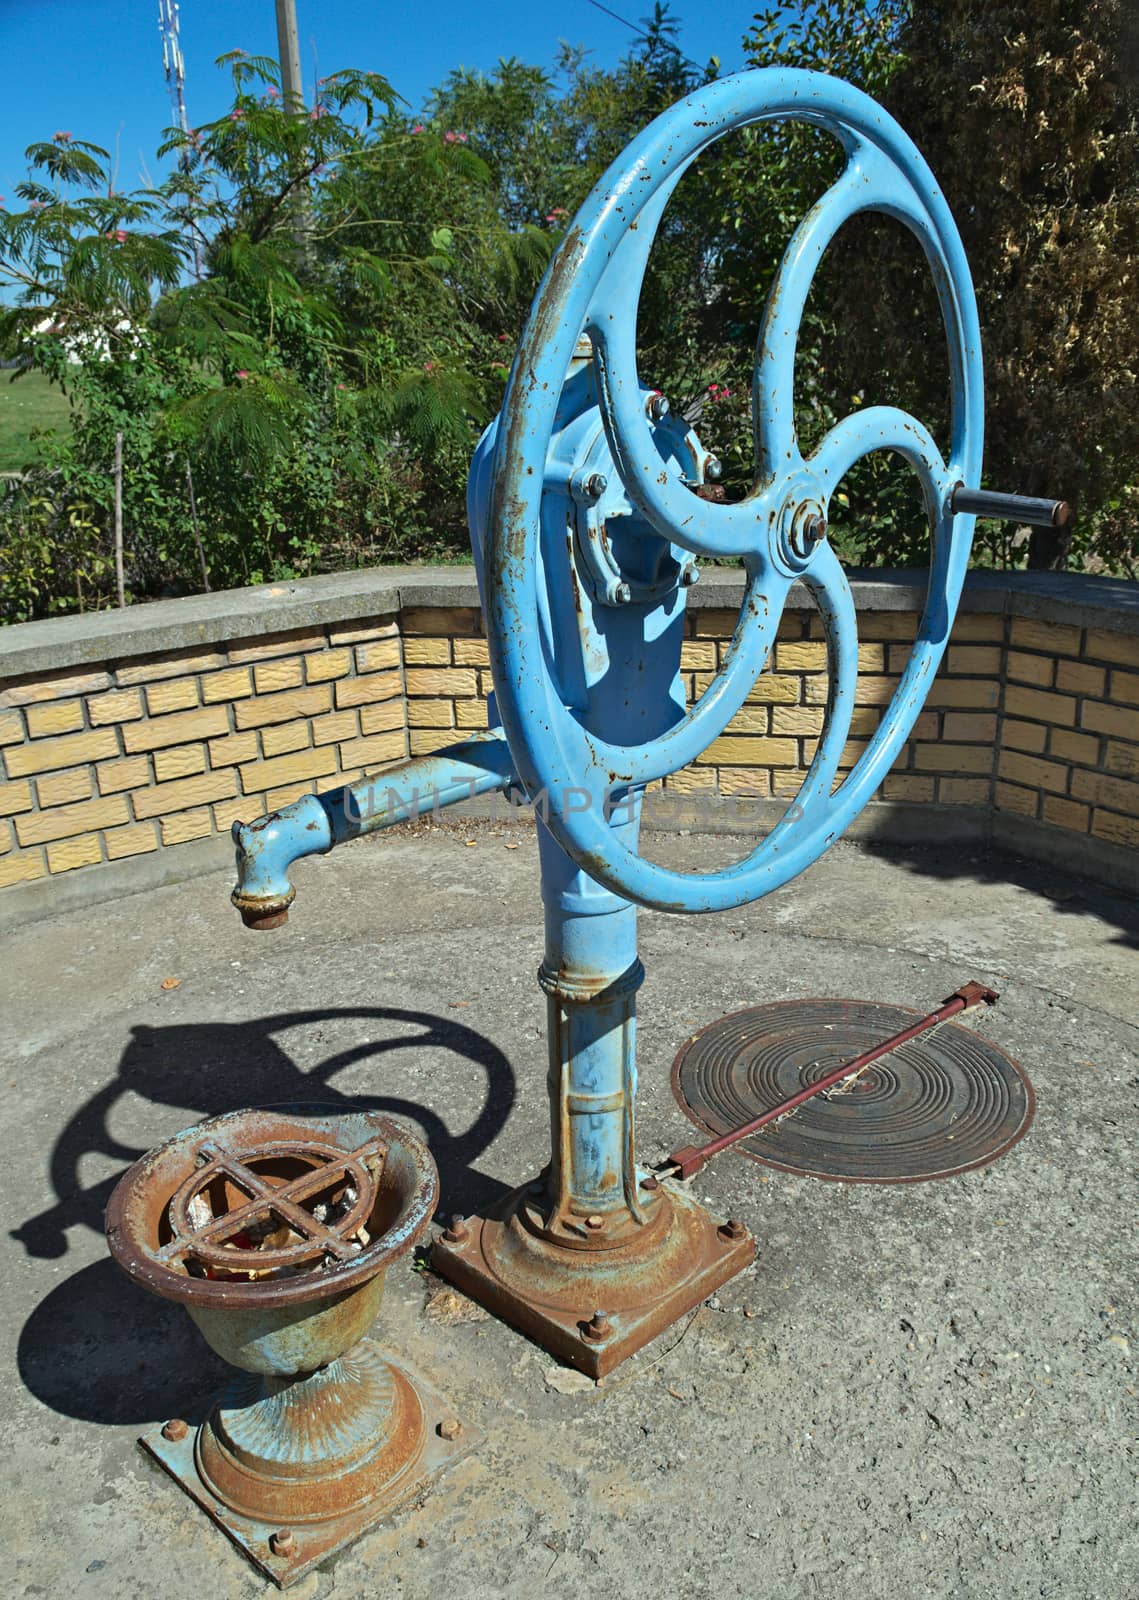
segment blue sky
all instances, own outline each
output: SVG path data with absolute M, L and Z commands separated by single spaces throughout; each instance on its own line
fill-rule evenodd
M 162 66 L 157 0 L 0 0 L 0 191 L 13 206 L 12 186 L 25 175 L 24 148 L 62 129 L 118 152 L 118 184 L 126 190 L 155 176 L 154 150 L 171 119 Z M 630 29 L 584 0 L 434 0 L 421 5 L 403 0 L 296 0 L 305 89 L 320 75 L 348 66 L 379 70 L 414 107 L 456 65 L 490 71 L 500 55 L 551 66 L 560 39 L 588 47 L 601 67 L 613 66 L 636 40 Z M 186 66 L 187 111 L 192 124 L 218 116 L 228 102 L 229 78 L 213 65 L 215 57 L 231 47 L 277 56 L 274 0 L 181 0 L 181 37 Z M 673 10 L 682 23 L 680 48 L 697 63 L 719 55 L 725 72 L 743 64 L 741 41 L 760 0 L 676 0 Z M 651 10 L 651 0 L 605 0 L 610 9 L 636 24 Z

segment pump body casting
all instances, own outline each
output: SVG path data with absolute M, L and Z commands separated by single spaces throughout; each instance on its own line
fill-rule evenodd
M 490 734 L 321 799 L 309 798 L 262 822 L 238 828 L 238 908 L 253 925 L 281 922 L 291 899 L 290 861 L 413 812 L 490 790 L 521 789 L 536 808 L 547 933 L 539 980 L 548 997 L 551 1156 L 542 1173 L 490 1216 L 456 1222 L 434 1248 L 437 1268 L 567 1361 L 599 1376 L 752 1260 L 753 1244 L 739 1223 L 716 1224 L 678 1185 L 647 1183 L 634 1154 L 635 996 L 643 977 L 635 936 L 638 904 L 674 912 L 708 912 L 744 904 L 789 881 L 841 834 L 879 786 L 910 731 L 944 653 L 967 567 L 974 517 L 954 509 L 954 491 L 980 482 L 983 424 L 982 362 L 974 291 L 957 231 L 931 172 L 897 123 L 858 89 L 815 73 L 767 69 L 716 81 L 665 111 L 614 163 L 575 218 L 548 270 L 515 358 L 502 413 L 481 441 L 469 477 L 468 510 L 495 687 Z M 847 154 L 843 173 L 800 223 L 775 278 L 756 354 L 753 389 L 756 470 L 753 491 L 733 505 L 697 494 L 717 468 L 695 434 L 636 370 L 637 303 L 652 240 L 678 179 L 707 146 L 732 129 L 773 119 L 801 119 L 831 133 Z M 869 209 L 895 216 L 918 237 L 935 279 L 950 358 L 950 451 L 946 462 L 924 424 L 890 405 L 848 415 L 806 456 L 793 429 L 795 343 L 806 298 L 821 255 L 845 219 Z M 740 711 L 769 655 L 790 589 L 797 580 L 808 588 L 821 613 L 830 672 L 826 724 L 797 801 L 745 860 L 724 871 L 685 875 L 637 853 L 643 788 L 696 759 Z M 897 451 L 918 475 L 932 532 L 928 592 L 912 654 L 878 729 L 853 770 L 837 782 L 854 706 L 858 632 L 850 587 L 825 534 L 830 497 L 855 460 L 879 448 Z M 702 558 L 734 557 L 747 573 L 741 613 L 725 661 L 695 705 L 688 707 L 679 667 L 686 601 Z

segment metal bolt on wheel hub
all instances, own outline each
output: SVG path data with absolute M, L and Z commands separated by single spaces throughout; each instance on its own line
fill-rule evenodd
M 757 1162 L 786 1172 L 848 1182 L 902 1183 L 945 1177 L 987 1164 L 1007 1151 L 1028 1129 L 1035 1109 L 1029 1080 L 1013 1060 L 968 1027 L 944 1023 L 937 1031 L 907 1043 L 875 1063 L 848 1086 L 804 1103 L 791 1115 L 743 1141 L 737 1148 Z M 695 1124 L 717 1135 L 746 1123 L 910 1023 L 915 1014 L 908 1008 L 854 1000 L 808 999 L 750 1008 L 719 1019 L 687 1042 L 674 1062 L 672 1081 L 678 1103 Z

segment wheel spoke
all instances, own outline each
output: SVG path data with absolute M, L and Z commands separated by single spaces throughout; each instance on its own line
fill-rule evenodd
M 645 388 L 637 368 L 636 340 L 637 308 L 647 262 L 665 208 L 689 162 L 684 163 L 640 210 L 636 227 L 623 233 L 592 299 L 584 327 L 594 346 L 599 404 L 611 454 L 630 500 L 660 536 L 706 558 L 749 558 L 764 547 L 763 530 L 769 506 L 766 496 L 731 505 L 700 500 L 669 466 L 657 443 L 645 412 Z
M 711 683 L 681 720 L 650 744 L 616 752 L 625 762 L 630 782 L 649 783 L 677 771 L 697 758 L 728 726 L 744 704 L 769 656 L 791 581 L 771 571 L 762 578 L 757 574 L 750 577 L 725 661 Z
M 928 430 L 908 413 L 895 407 L 875 406 L 848 415 L 829 431 L 806 463 L 829 497 L 838 483 L 856 462 L 875 450 L 891 449 L 902 455 L 919 475 L 931 514 L 937 512 L 952 486 L 950 475 Z
M 770 491 L 729 504 L 706 501 L 696 496 L 666 464 L 646 417 L 643 388 L 636 370 L 635 318 L 627 316 L 623 319 L 589 324 L 597 368 L 599 401 L 609 447 L 626 492 L 639 512 L 661 536 L 704 558 L 726 557 L 740 559 L 760 556 L 766 548 L 768 523 L 776 499 Z
M 707 508 L 675 474 L 659 450 L 645 412 L 644 389 L 637 367 L 636 342 L 637 308 L 647 262 L 665 208 L 688 164 L 684 163 L 641 209 L 636 227 L 623 233 L 594 295 L 585 325 L 594 347 L 599 403 L 611 454 L 632 503 L 661 537 L 676 542 L 701 556 L 745 556 L 750 548 L 726 516 L 709 524 Z
M 566 770 L 601 775 L 601 786 L 611 791 L 657 781 L 691 763 L 721 734 L 743 706 L 770 652 L 791 581 L 771 572 L 763 579 L 754 573 L 747 584 L 733 636 L 722 667 L 693 706 L 668 731 L 641 745 L 618 745 L 603 739 L 586 729 L 572 709 L 559 702 L 550 701 L 551 731 L 567 754 Z
M 880 186 L 869 179 L 865 158 L 858 160 L 863 147 L 857 146 L 838 180 L 824 193 L 800 223 L 786 249 L 769 293 L 757 344 L 753 380 L 753 411 L 759 479 L 766 482 L 784 465 L 793 465 L 798 456 L 794 422 L 794 383 L 797 343 L 802 316 L 815 272 L 823 254 L 842 224 L 855 214 L 880 204 L 884 198 Z
M 934 519 L 927 597 L 916 639 L 899 683 L 873 737 L 858 762 L 832 798 L 844 828 L 878 788 L 897 757 L 926 698 L 945 649 L 953 617 L 946 596 L 959 591 L 968 559 L 969 540 L 953 538 L 954 518 L 945 511 Z
M 853 464 L 876 449 L 891 449 L 902 455 L 919 476 L 933 533 L 926 604 L 918 634 L 902 677 L 876 732 L 851 773 L 832 796 L 829 815 L 838 819 L 840 830 L 857 813 L 881 783 L 904 743 L 943 653 L 951 620 L 946 595 L 960 590 L 968 558 L 969 539 L 953 539 L 955 519 L 946 510 L 953 479 L 928 431 L 905 411 L 891 407 L 875 407 L 849 415 L 829 431 L 808 463 L 829 496 Z
M 829 544 L 821 549 L 803 578 L 816 600 L 826 633 L 829 682 L 824 726 L 814 758 L 798 795 L 768 838 L 778 844 L 783 835 L 813 816 L 828 801 L 851 726 L 858 670 L 857 622 L 853 597 L 844 570 Z

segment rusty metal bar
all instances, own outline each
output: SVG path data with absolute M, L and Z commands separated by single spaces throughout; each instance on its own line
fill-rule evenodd
M 306 1253 L 327 1253 L 343 1261 L 357 1252 L 347 1239 L 372 1210 L 375 1185 L 360 1159 L 362 1152 L 374 1153 L 377 1146 L 374 1140 L 345 1155 L 313 1146 L 265 1145 L 255 1156 L 292 1155 L 303 1160 L 317 1158 L 323 1163 L 281 1185 L 269 1184 L 242 1159 L 211 1145 L 201 1146 L 195 1178 L 195 1192 L 200 1192 L 219 1174 L 250 1196 L 246 1202 L 198 1226 L 184 1229 L 177 1214 L 177 1194 L 168 1209 L 174 1238 L 155 1252 L 155 1259 L 167 1265 L 191 1254 L 206 1259 L 221 1259 L 213 1246 L 241 1231 L 245 1225 L 273 1213 L 303 1238 L 304 1244 L 256 1253 L 258 1266 L 299 1262 Z M 339 1231 L 330 1230 L 298 1202 L 345 1178 L 358 1186 L 360 1196 L 348 1217 L 341 1219 Z M 232 1249 L 227 1265 L 243 1266 L 246 1252 Z
M 643 1180 L 642 1187 L 654 1188 L 663 1176 L 687 1180 L 700 1171 L 709 1160 L 770 1124 L 788 1115 L 808 1100 L 856 1075 L 872 1063 L 958 1014 L 983 1004 L 991 1006 L 999 999 L 998 992 L 972 980 L 963 985 L 936 1010 L 883 1042 L 830 1072 L 814 1084 L 804 1088 L 745 1124 L 701 1146 L 687 1146 L 674 1152 L 656 1169 L 655 1174 Z

